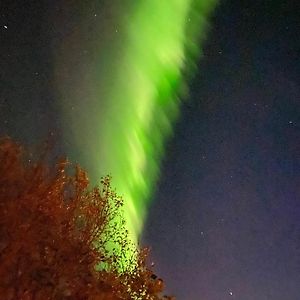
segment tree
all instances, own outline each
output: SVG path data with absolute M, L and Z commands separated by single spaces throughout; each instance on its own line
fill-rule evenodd
M 105 300 L 134 299 L 172 299 L 162 295 L 163 284 L 146 265 L 147 249 L 137 249 L 134 258 L 124 255 L 131 246 L 128 241 L 125 223 L 121 213 L 123 201 L 111 188 L 109 177 L 103 178 L 100 186 L 89 189 L 89 180 L 85 171 L 65 160 L 59 160 L 51 167 L 46 158 L 49 150 L 45 150 L 37 161 L 33 161 L 28 153 L 20 145 L 8 138 L 3 138 L 0 143 L 0 291 L 1 299 L 22 299 L 26 300 L 37 299 L 86 299 Z M 133 268 L 127 269 L 120 264 L 126 258 L 126 264 L 132 264 Z M 108 250 L 107 243 L 113 244 L 118 251 Z

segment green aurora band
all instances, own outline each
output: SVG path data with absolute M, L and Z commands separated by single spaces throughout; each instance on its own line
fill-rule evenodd
M 165 140 L 172 135 L 172 125 L 178 116 L 180 107 L 180 99 L 185 98 L 187 93 L 186 82 L 194 72 L 196 59 L 201 55 L 200 43 L 204 38 L 208 28 L 208 18 L 217 0 L 136 0 L 134 1 L 125 1 L 111 9 L 115 13 L 114 18 L 105 24 L 95 25 L 83 18 L 77 33 L 75 28 L 66 37 L 57 53 L 57 81 L 59 96 L 64 117 L 68 122 L 65 126 L 65 140 L 69 141 L 69 154 L 83 165 L 90 175 L 92 182 L 107 174 L 112 175 L 112 183 L 116 190 L 124 199 L 124 211 L 127 227 L 133 242 L 137 243 L 141 233 L 155 185 L 159 175 L 160 164 L 163 157 Z M 99 32 L 104 32 L 100 40 L 96 42 Z

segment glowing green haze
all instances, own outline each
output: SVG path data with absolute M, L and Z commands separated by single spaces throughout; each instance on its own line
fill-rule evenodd
M 137 241 L 143 227 L 150 197 L 159 174 L 159 167 L 164 151 L 165 140 L 172 132 L 172 124 L 178 115 L 179 105 L 179 96 L 184 96 L 185 87 L 184 78 L 192 73 L 194 59 L 199 55 L 199 40 L 201 41 L 207 28 L 207 18 L 216 1 L 212 0 L 138 0 L 124 2 L 109 9 L 115 12 L 115 19 L 93 24 L 90 20 L 82 22 L 81 32 L 71 31 L 66 37 L 57 61 L 59 77 L 58 82 L 63 111 L 67 121 L 65 137 L 69 144 L 71 154 L 85 166 L 93 180 L 98 180 L 102 175 L 112 174 L 112 184 L 125 199 L 125 216 L 128 228 L 133 240 Z M 90 14 L 91 19 L 95 16 Z

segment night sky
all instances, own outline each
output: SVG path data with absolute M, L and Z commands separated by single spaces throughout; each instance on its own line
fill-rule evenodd
M 253 300 L 298 300 L 300 296 L 300 138 L 300 88 L 299 84 L 300 72 L 300 22 L 298 1 L 229 1 L 222 1 L 215 12 L 202 58 L 198 65 L 198 72 L 190 84 L 190 99 L 182 104 L 182 116 L 175 128 L 174 136 L 168 143 L 161 176 L 145 228 L 143 243 L 151 246 L 157 272 L 165 281 L 170 292 L 176 295 L 179 300 L 215 300 L 230 299 Z M 62 121 L 54 90 L 53 53 L 62 36 L 60 24 L 52 21 L 61 8 L 57 1 L 21 1 L 1 0 L 0 9 L 0 135 L 7 134 L 26 143 L 36 143 L 44 139 L 50 130 L 60 136 Z M 65 30 L 73 24 L 69 18 L 64 24 Z M 60 149 L 64 152 L 64 141 L 59 139 Z

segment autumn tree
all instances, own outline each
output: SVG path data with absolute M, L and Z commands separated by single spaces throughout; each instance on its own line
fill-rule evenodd
M 104 299 L 108 300 L 129 299 L 172 299 L 162 295 L 163 282 L 155 276 L 146 263 L 147 251 L 136 249 L 134 255 L 128 257 L 128 247 L 132 247 L 127 236 L 126 225 L 122 216 L 122 200 L 111 187 L 109 177 L 103 178 L 100 185 L 89 189 L 89 181 L 85 171 L 65 160 L 59 160 L 52 164 L 46 159 L 49 149 L 42 151 L 41 157 L 34 161 L 29 154 L 20 145 L 8 138 L 3 138 L 0 143 L 0 299 L 22 299 L 26 300 L 37 299 Z M 118 251 L 113 251 L 107 247 L 108 243 L 113 244 Z M 122 267 L 122 263 L 133 266 L 130 269 Z

